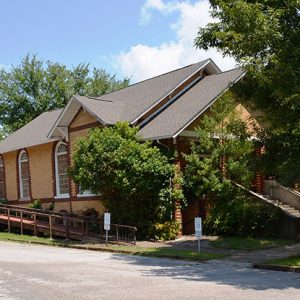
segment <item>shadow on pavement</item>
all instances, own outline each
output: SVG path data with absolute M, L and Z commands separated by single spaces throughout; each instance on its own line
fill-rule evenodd
M 153 258 L 127 255 L 114 254 L 112 257 L 117 260 L 144 267 L 140 269 L 143 276 L 148 276 L 169 277 L 175 280 L 200 281 L 203 282 L 216 282 L 217 284 L 234 286 L 240 289 L 267 290 L 267 289 L 284 290 L 290 288 L 300 289 L 300 275 L 295 273 L 291 273 L 261 270 L 257 269 L 253 269 L 251 264 L 245 263 L 235 262 L 220 260 L 214 260 L 203 263 L 198 263 L 182 261 L 170 259 Z

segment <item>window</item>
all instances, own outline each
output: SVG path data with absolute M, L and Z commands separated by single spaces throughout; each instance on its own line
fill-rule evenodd
M 63 143 L 58 143 L 56 147 L 55 155 L 55 159 L 56 181 L 56 196 L 59 197 L 69 197 L 69 179 L 67 171 L 68 163 L 67 145 Z
M 2 157 L 0 157 L 0 199 L 5 199 L 5 177 L 4 166 L 4 162 Z
M 30 196 L 30 180 L 29 167 L 29 163 L 28 156 L 25 150 L 22 150 L 19 155 L 19 180 L 20 198 L 23 199 L 28 199 Z
M 78 196 L 81 197 L 94 196 L 94 194 L 89 190 L 83 190 L 79 184 L 79 191 Z

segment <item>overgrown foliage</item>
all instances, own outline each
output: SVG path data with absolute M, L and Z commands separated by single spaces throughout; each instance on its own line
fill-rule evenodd
M 218 199 L 209 213 L 204 223 L 204 229 L 207 234 L 218 235 L 241 236 L 250 236 L 255 237 L 259 236 L 274 237 L 278 237 L 280 233 L 280 228 L 282 213 L 280 209 L 271 205 L 247 196 L 241 193 L 237 190 L 233 190 L 231 195 L 226 199 Z
M 42 209 L 42 201 L 39 199 L 35 199 L 32 203 L 28 204 L 28 206 L 26 207 L 33 209 Z
M 109 127 L 94 129 L 89 133 L 87 138 L 80 139 L 77 143 L 72 167 L 70 173 L 75 182 L 79 183 L 82 189 L 91 190 L 94 194 L 99 194 L 104 201 L 105 207 L 111 212 L 113 222 L 137 226 L 140 234 L 144 236 L 148 234 L 151 224 L 168 221 L 171 219 L 172 212 L 175 206 L 175 199 L 180 193 L 180 187 L 173 188 L 171 182 L 175 175 L 175 169 L 172 163 L 172 159 L 162 154 L 160 150 L 149 142 L 141 142 L 137 136 L 138 128 L 132 127 L 127 123 L 118 123 L 113 127 Z M 181 176 L 177 172 L 177 176 Z
M 207 49 L 214 46 L 225 55 L 229 55 L 235 58 L 247 71 L 247 76 L 238 90 L 240 99 L 244 99 L 249 104 L 265 113 L 266 132 L 264 141 L 268 150 L 265 163 L 266 169 L 269 174 L 278 176 L 286 183 L 292 184 L 300 181 L 299 172 L 295 171 L 300 169 L 300 78 L 300 2 L 296 0 L 256 0 L 235 0 L 231 1 L 219 0 L 210 0 L 212 10 L 211 14 L 215 21 L 204 28 L 200 28 L 199 33 L 195 41 L 195 45 L 200 48 Z
M 251 131 L 245 122 L 238 116 L 239 112 L 237 105 L 231 93 L 227 92 L 212 106 L 210 112 L 203 117 L 200 126 L 196 129 L 198 134 L 198 140 L 192 145 L 190 154 L 185 156 L 186 161 L 185 178 L 185 185 L 187 193 L 190 197 L 201 197 L 205 195 L 212 200 L 219 198 L 226 199 L 231 193 L 233 189 L 233 182 L 239 183 L 249 188 L 254 174 L 254 156 L 253 156 L 255 145 L 249 138 L 254 134 L 255 123 L 249 119 L 249 125 L 252 122 L 253 131 Z
M 178 233 L 180 229 L 180 224 L 173 220 L 171 221 L 167 221 L 163 223 L 156 223 L 151 226 L 149 230 L 149 236 L 155 240 L 159 240 L 163 241 L 172 240 L 176 239 L 178 237 Z
M 249 189 L 255 173 L 256 163 L 254 152 L 257 143 L 252 139 L 259 131 L 257 124 L 252 119 L 244 120 L 240 118 L 241 113 L 231 92 L 227 92 L 213 105 L 211 109 L 203 118 L 197 130 L 199 137 L 198 141 L 192 145 L 191 154 L 185 155 L 187 164 L 185 172 L 185 188 L 189 198 L 199 198 L 205 195 L 208 199 L 210 208 L 204 224 L 206 233 L 215 234 L 238 235 L 267 235 L 272 236 L 279 224 L 280 218 L 280 211 L 262 203 L 249 198 L 234 183 L 238 183 Z
M 19 65 L 6 69 L 0 68 L 0 125 L 2 125 L 5 134 L 13 132 L 26 124 L 43 112 L 62 107 L 69 101 L 72 95 L 98 96 L 111 91 L 127 86 L 129 82 L 129 79 L 118 80 L 106 72 L 102 69 L 94 68 L 90 70 L 89 65 L 84 63 L 78 65 L 70 69 L 65 65 L 55 62 L 47 61 L 46 63 L 35 55 L 28 54 Z

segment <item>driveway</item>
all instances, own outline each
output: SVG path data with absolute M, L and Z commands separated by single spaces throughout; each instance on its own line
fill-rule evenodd
M 63 248 L 4 242 L 0 242 L 0 299 L 73 299 L 166 299 L 256 299 L 299 299 L 300 291 L 300 274 L 268 271 L 253 269 L 249 263 L 216 260 L 205 263 L 196 263 L 167 259 L 141 257 Z

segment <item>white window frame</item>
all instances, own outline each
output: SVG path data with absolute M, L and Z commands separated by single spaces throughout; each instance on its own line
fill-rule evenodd
M 63 155 L 68 154 L 67 149 L 66 152 L 60 153 L 58 153 L 58 149 L 62 144 L 66 146 L 67 148 L 67 144 L 63 142 L 58 142 L 55 148 L 55 154 L 54 152 L 55 158 L 55 174 L 56 190 L 56 194 L 55 199 L 64 198 L 69 198 L 70 196 L 70 194 L 68 193 L 61 194 L 60 191 L 59 181 L 58 166 L 58 161 L 57 159 L 58 155 Z M 69 188 L 70 190 L 70 185 Z
M 88 197 L 95 196 L 95 194 L 94 194 L 89 190 L 87 190 L 81 191 L 80 184 L 78 187 L 78 192 L 77 197 Z
M 19 184 L 20 196 L 20 200 L 30 200 L 30 195 L 24 198 L 23 191 L 23 181 L 22 174 L 21 163 L 24 162 L 28 162 L 28 166 L 29 164 L 29 158 L 27 152 L 25 150 L 21 150 L 23 151 L 20 151 L 18 159 L 19 175 Z M 26 160 L 22 159 L 24 160 L 21 159 L 24 153 L 26 154 L 27 158 Z M 29 192 L 30 190 L 30 173 L 29 175 Z M 30 168 L 28 171 L 30 172 Z M 30 194 L 30 192 L 28 193 Z

